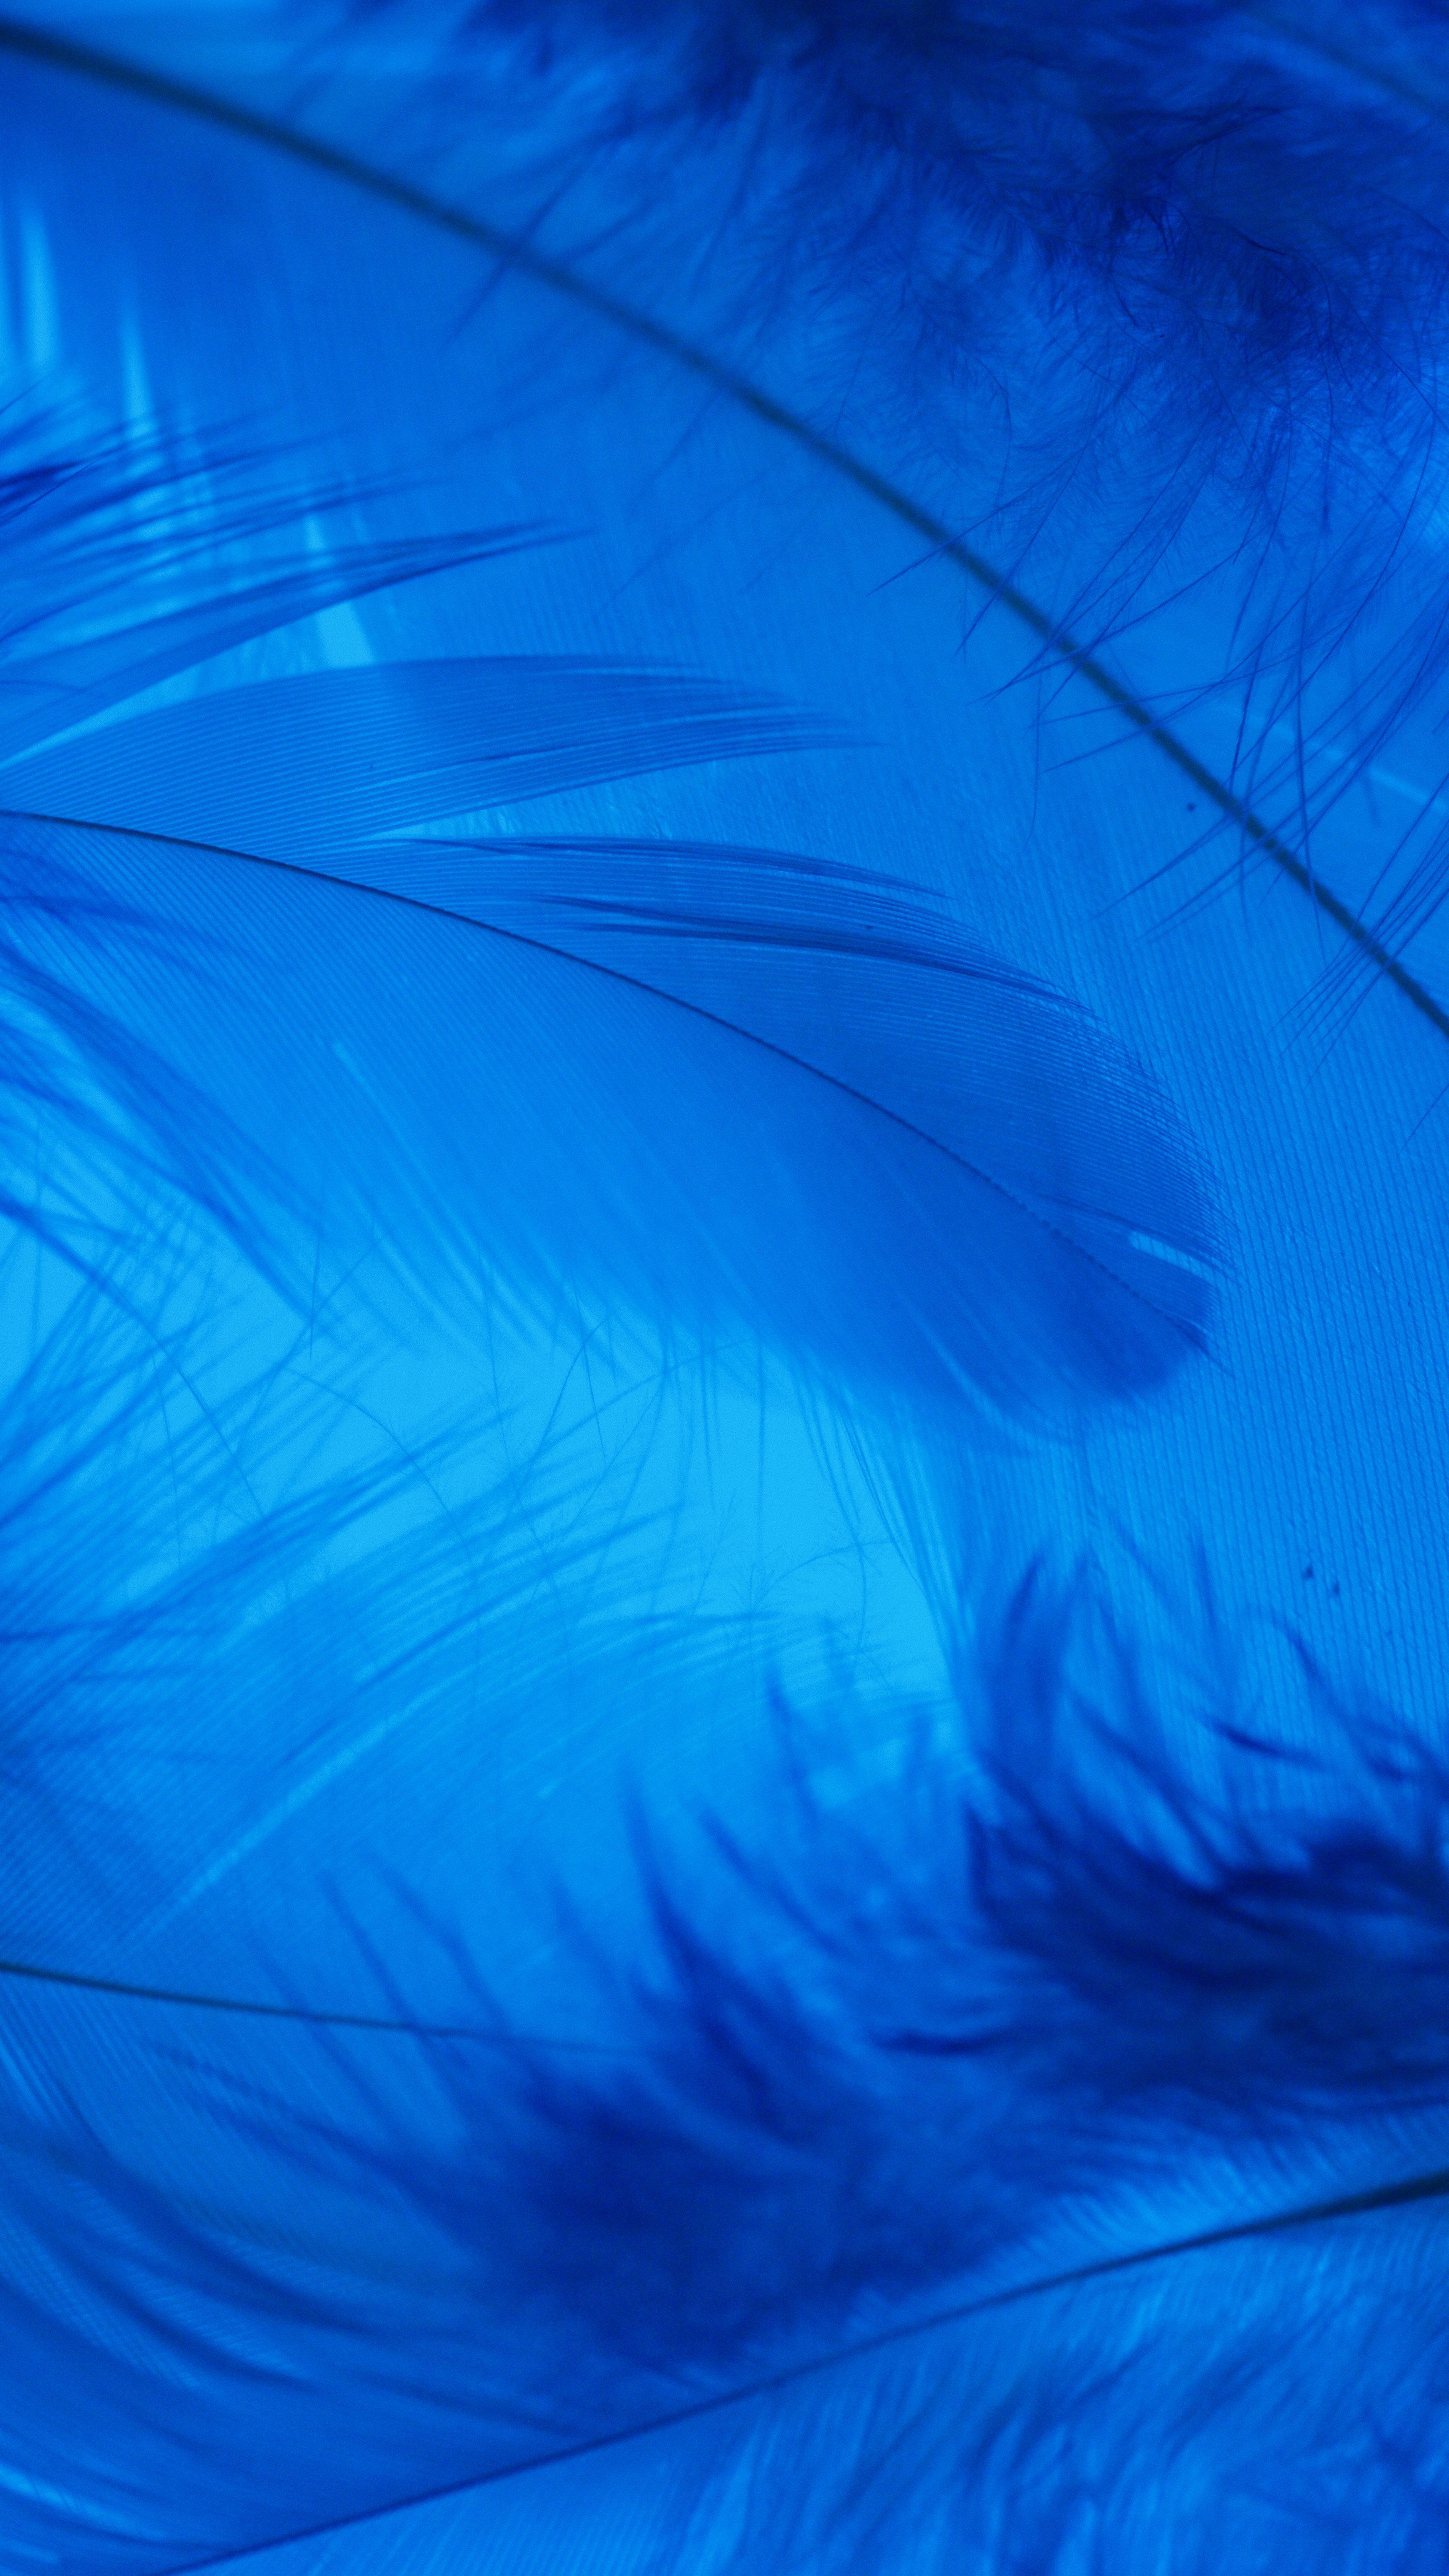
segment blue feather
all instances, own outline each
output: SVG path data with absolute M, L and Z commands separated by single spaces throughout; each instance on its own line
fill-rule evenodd
M 44 867 L 58 836 L 114 911 L 137 902 L 166 963 L 158 997 L 171 1032 L 183 1007 L 177 954 L 200 950 L 190 1068 L 207 1064 L 215 1127 L 236 1124 L 260 1058 L 268 1089 L 250 1116 L 256 1162 L 274 1133 L 278 1089 L 291 1101 L 289 1155 L 310 1124 L 335 1209 L 352 1088 L 380 1106 L 402 1066 L 409 1094 L 385 1107 L 414 1174 L 467 1138 L 477 1177 L 455 1165 L 438 1197 L 495 1261 L 558 1267 L 575 1283 L 600 1265 L 681 1320 L 732 1305 L 865 1374 L 950 1390 L 973 1383 L 1013 1408 L 1054 1380 L 1119 1394 L 1158 1381 L 1202 1341 L 1211 1235 L 1187 1147 L 1143 1075 L 1069 1004 L 859 873 L 747 852 L 662 844 L 483 841 L 468 862 L 454 845 L 390 837 L 460 805 L 491 809 L 685 762 L 786 748 L 802 734 L 783 714 L 725 704 L 698 683 L 626 670 L 460 661 L 321 673 L 193 700 L 11 766 L 11 793 L 40 801 L 10 818 L 19 865 Z M 248 860 L 274 880 L 246 893 L 252 948 L 213 962 L 204 930 Z M 618 1154 L 657 1174 L 637 1246 L 608 1167 Z M 325 941 L 336 1000 L 328 1017 L 287 983 Z M 184 879 L 179 916 L 135 892 L 160 872 Z M 110 867 L 77 816 L 122 839 Z M 376 1140 L 368 1129 L 366 1185 L 379 1187 Z M 170 1128 L 201 1123 L 192 1092 Z M 371 1031 L 372 992 L 385 992 L 385 1025 Z M 454 1032 L 479 1032 L 465 1057 Z
M 246 6 L 116 19 L 100 3 L 0 27 L 0 532 L 10 576 L 0 637 L 0 1540 L 6 1796 L 0 1895 L 0 2547 L 15 2567 L 170 2576 L 259 2556 L 306 2568 L 1080 2570 L 1425 2570 L 1444 2556 L 1445 1790 L 1442 792 L 1443 27 L 1413 0 L 1320 23 L 1192 0 L 1021 13 L 992 7 Z
M 1442 2263 L 1443 1776 L 1369 1708 L 1336 1705 L 1310 1663 L 1299 1668 L 1324 1755 L 1253 1737 L 1210 1632 L 1203 1649 L 1209 1789 L 1166 1752 L 1160 1706 L 1110 1625 L 1099 1636 L 1039 1579 L 1023 1588 L 960 1678 L 959 1729 L 879 1711 L 868 1760 L 841 1751 L 833 1713 L 784 1737 L 791 1761 L 746 1844 L 715 1829 L 715 1863 L 645 1863 L 654 1933 L 631 1968 L 594 1949 L 588 2041 L 523 2039 L 464 1958 L 468 2014 L 437 2033 L 397 1983 L 390 2035 L 174 2002 L 165 2042 L 115 1996 L 44 1994 L 45 2032 L 68 2037 L 66 2089 L 10 2091 L 12 2278 L 53 2270 L 55 2310 L 86 2325 L 17 2319 L 15 2351 L 44 2390 L 49 2342 L 93 2429 L 90 2529 L 57 2504 L 62 2425 L 39 2444 L 13 2537 L 82 2565 L 205 2565 L 290 2531 L 352 2538 L 354 2556 L 436 2546 L 407 2516 L 458 2491 L 448 2551 L 491 2554 L 516 2513 L 513 2485 L 544 2479 L 535 2547 L 553 2563 L 732 2564 L 1218 2564 L 1226 2528 L 1237 2564 L 1331 2567 L 1426 2563 L 1444 2528 L 1434 2386 Z M 72 2169 L 65 2244 L 47 2244 L 47 2155 Z M 162 2082 L 166 2128 L 126 2096 Z

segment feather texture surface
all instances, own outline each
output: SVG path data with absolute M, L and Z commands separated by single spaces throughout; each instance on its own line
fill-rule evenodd
M 18 2571 L 762 2570 L 1001 2576 L 1438 2569 L 1446 2546 L 1445 1109 L 1449 998 L 1441 896 L 1445 24 L 1412 0 L 1315 19 L 1188 0 L 1038 12 L 960 5 L 210 5 L 154 14 L 91 3 L 0 24 L 0 535 L 10 576 L 0 626 L 0 1530 L 6 1803 L 0 1893 L 0 2553 Z

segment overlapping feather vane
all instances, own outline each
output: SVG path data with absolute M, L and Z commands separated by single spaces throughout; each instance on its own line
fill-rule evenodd
M 1 24 L 0 971 L 4 1866 L 0 1873 L 0 2554 L 18 2570 L 773 2570 L 1000 2576 L 1439 2569 L 1448 2537 L 1444 1112 L 1449 984 L 1440 920 L 1446 59 L 1439 11 L 1149 7 L 249 6 L 145 14 L 90 7 Z

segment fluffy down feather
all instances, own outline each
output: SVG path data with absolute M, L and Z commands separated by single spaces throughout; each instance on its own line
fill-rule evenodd
M 262 2554 L 302 2569 L 1077 2571 L 1437 2569 L 1445 2537 L 1444 2334 L 1443 1095 L 1449 1012 L 1438 904 L 1442 28 L 1409 6 L 1312 26 L 1235 8 L 632 10 L 86 10 L 2 28 L 0 894 L 5 1798 L 0 1944 L 0 2544 L 15 2567 L 158 2576 Z

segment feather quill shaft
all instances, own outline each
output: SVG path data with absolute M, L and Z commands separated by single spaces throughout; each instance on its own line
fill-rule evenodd
M 6 1707 L 0 1925 L 0 2552 L 72 2576 L 168 2576 L 251 2561 L 293 2570 L 1064 2576 L 1437 2570 L 1446 2534 L 1444 1408 L 1442 796 L 1443 29 L 1415 0 L 1323 21 L 1189 0 L 1020 13 L 980 0 L 714 8 L 707 0 L 252 1 L 142 18 L 85 1 L 0 25 L 0 541 L 0 1654 Z

